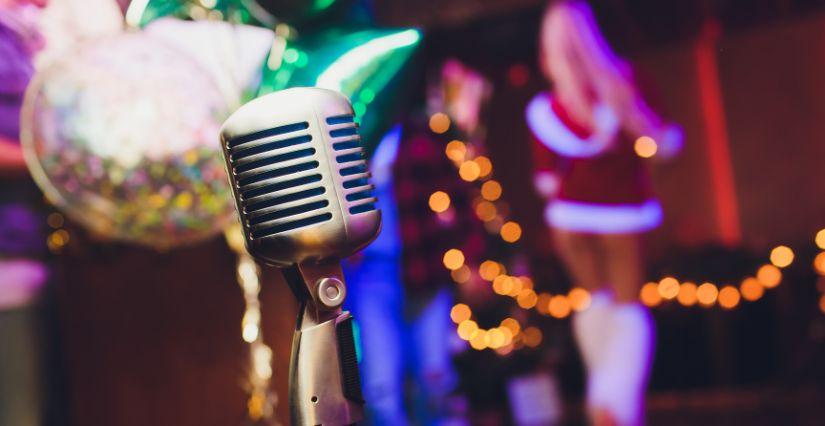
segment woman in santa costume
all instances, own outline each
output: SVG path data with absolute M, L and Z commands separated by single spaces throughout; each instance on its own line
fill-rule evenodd
M 614 54 L 602 36 L 587 2 L 574 0 L 552 3 L 544 17 L 540 34 L 541 66 L 553 89 L 536 95 L 526 108 L 526 120 L 536 143 L 536 188 L 548 201 L 545 214 L 557 251 L 576 283 L 591 290 L 591 306 L 573 318 L 574 333 L 587 369 L 587 404 L 589 414 L 595 425 L 638 425 L 643 423 L 643 404 L 654 336 L 653 324 L 649 313 L 637 300 L 644 279 L 643 234 L 660 225 L 662 210 L 650 187 L 648 175 L 642 160 L 634 151 L 634 142 L 641 137 L 652 138 L 658 146 L 657 156 L 673 154 L 681 143 L 681 132 L 678 127 L 666 124 L 646 103 L 640 94 L 627 63 Z

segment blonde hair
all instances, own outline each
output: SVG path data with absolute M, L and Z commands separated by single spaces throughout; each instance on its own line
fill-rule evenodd
M 634 82 L 630 66 L 613 52 L 598 28 L 591 9 L 586 2 L 579 0 L 564 0 L 552 4 L 545 13 L 541 28 L 540 43 L 540 64 L 546 76 L 553 84 L 555 94 L 565 108 L 569 110 L 573 117 L 587 124 L 592 124 L 592 106 L 597 103 L 605 103 L 618 115 L 622 128 L 635 137 L 662 132 L 663 122 L 642 98 Z

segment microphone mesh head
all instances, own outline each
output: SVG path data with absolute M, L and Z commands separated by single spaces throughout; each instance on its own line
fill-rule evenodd
M 343 95 L 329 90 L 313 88 L 294 88 L 270 94 L 254 100 L 243 106 L 226 121 L 221 131 L 221 139 L 229 176 L 250 253 L 263 260 L 280 266 L 308 260 L 347 256 L 365 246 L 377 235 L 380 225 L 380 214 L 377 210 L 363 149 L 351 105 Z

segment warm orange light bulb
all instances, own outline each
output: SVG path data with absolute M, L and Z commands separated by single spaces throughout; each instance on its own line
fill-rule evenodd
M 521 238 L 522 232 L 521 226 L 515 222 L 511 221 L 502 225 L 500 230 L 500 234 L 503 240 L 510 243 L 513 243 L 517 241 Z
M 493 180 L 489 180 L 482 185 L 481 190 L 481 194 L 483 198 L 489 201 L 494 201 L 498 200 L 501 196 L 502 192 L 502 187 L 497 181 Z
M 590 306 L 591 299 L 588 291 L 582 288 L 577 287 L 570 290 L 568 294 L 568 298 L 571 304 L 571 308 L 575 311 L 582 311 L 586 309 Z
M 739 304 L 740 300 L 740 294 L 736 287 L 730 286 L 725 286 L 719 291 L 718 298 L 718 302 L 720 306 L 726 309 L 731 309 L 735 307 Z
M 473 161 L 466 161 L 461 164 L 459 171 L 459 176 L 464 180 L 470 182 L 477 180 L 481 176 L 481 171 L 477 163 Z
M 665 277 L 659 282 L 657 290 L 662 298 L 666 299 L 671 300 L 677 297 L 680 287 L 679 281 L 672 277 Z
M 443 258 L 443 262 L 446 268 L 453 270 L 459 269 L 464 263 L 465 259 L 463 252 L 457 249 L 450 249 L 444 254 Z
M 459 324 L 470 319 L 471 315 L 471 310 L 468 305 L 461 303 L 454 305 L 451 310 L 450 315 L 451 319 L 454 323 Z
M 445 114 L 440 112 L 434 114 L 430 117 L 429 124 L 430 129 L 435 133 L 442 134 L 446 132 L 449 128 L 451 123 L 450 118 Z
M 653 157 L 656 153 L 658 149 L 657 142 L 656 144 L 655 140 L 647 136 L 642 136 L 635 141 L 634 148 L 635 151 L 638 156 L 644 158 L 648 158 Z
M 789 266 L 793 262 L 794 254 L 792 250 L 786 246 L 782 245 L 775 248 L 771 251 L 770 258 L 771 263 L 775 266 L 782 268 Z
M 643 285 L 640 291 L 640 298 L 643 304 L 647 306 L 652 307 L 656 306 L 660 304 L 662 300 L 661 296 L 658 290 L 658 284 L 656 283 L 650 282 Z
M 759 268 L 756 275 L 756 279 L 766 288 L 772 288 L 778 286 L 780 283 L 782 278 L 782 274 L 780 270 L 775 266 L 766 264 Z
M 697 292 L 697 299 L 700 304 L 707 306 L 713 305 L 716 301 L 718 296 L 718 288 L 714 284 L 710 283 L 704 283 L 698 287 Z
M 764 294 L 764 288 L 757 279 L 752 277 L 749 277 L 744 279 L 740 285 L 740 291 L 744 299 L 752 302 L 757 300 L 761 298 Z
M 446 192 L 440 191 L 436 191 L 430 195 L 429 200 L 429 206 L 434 212 L 441 213 L 447 210 L 450 206 L 451 201 L 449 196 Z
M 677 297 L 678 302 L 685 306 L 694 306 L 697 302 L 697 285 L 691 282 L 686 282 L 681 284 Z

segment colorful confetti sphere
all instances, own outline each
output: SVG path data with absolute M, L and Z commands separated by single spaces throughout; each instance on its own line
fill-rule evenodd
M 201 240 L 217 234 L 233 220 L 234 209 L 218 141 L 219 125 L 228 114 L 227 102 L 207 72 L 183 53 L 145 34 L 128 33 L 80 44 L 76 50 L 57 59 L 37 74 L 30 87 L 23 107 L 21 140 L 29 169 L 48 199 L 75 221 L 97 234 L 113 239 L 164 249 Z

